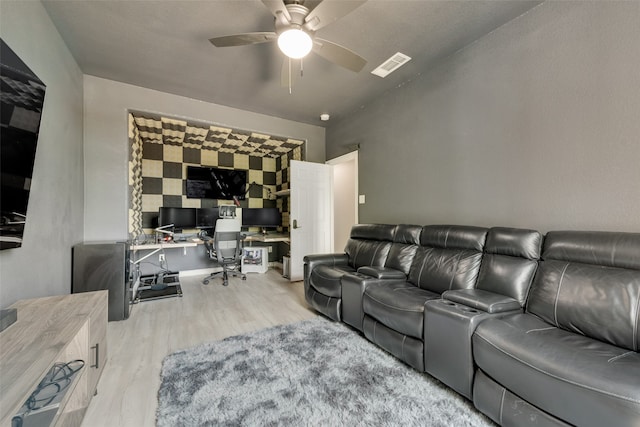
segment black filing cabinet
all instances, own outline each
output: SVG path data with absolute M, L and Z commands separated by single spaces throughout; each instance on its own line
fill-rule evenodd
M 131 297 L 131 281 L 129 272 L 130 256 L 129 245 L 125 242 L 85 242 L 72 246 L 72 293 L 87 292 L 101 290 L 108 290 L 108 321 L 127 319 L 129 316 Z

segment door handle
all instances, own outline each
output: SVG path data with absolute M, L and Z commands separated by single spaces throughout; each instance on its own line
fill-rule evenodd
M 295 229 L 302 228 L 298 226 L 298 223 L 296 219 L 294 219 L 293 222 L 293 229 Z

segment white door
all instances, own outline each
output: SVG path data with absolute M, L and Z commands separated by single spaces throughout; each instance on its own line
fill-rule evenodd
M 296 281 L 303 280 L 303 258 L 308 254 L 333 253 L 333 235 L 332 166 L 316 163 L 296 161 L 292 160 L 290 166 L 290 236 L 291 240 L 290 281 Z

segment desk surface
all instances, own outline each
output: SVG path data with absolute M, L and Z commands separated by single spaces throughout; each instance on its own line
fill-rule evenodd
M 143 244 L 131 245 L 130 250 L 143 250 L 166 249 L 177 248 L 194 247 L 198 245 L 204 243 L 199 239 L 195 238 L 186 241 L 178 242 L 169 242 L 161 243 Z
M 261 234 L 254 234 L 248 235 L 242 240 L 250 242 L 290 242 L 290 234 L 278 233 L 268 234 L 264 235 L 260 233 Z
M 131 245 L 130 250 L 145 250 L 168 249 L 175 248 L 194 247 L 204 242 L 198 238 L 192 238 L 185 241 L 143 244 Z M 290 235 L 283 233 L 273 233 L 264 235 L 264 234 L 259 233 L 257 234 L 249 234 L 244 237 L 242 241 L 251 242 L 263 242 L 267 243 L 278 242 L 290 242 Z

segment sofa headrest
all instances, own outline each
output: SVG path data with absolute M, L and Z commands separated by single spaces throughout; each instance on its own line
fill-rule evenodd
M 534 230 L 513 228 L 495 227 L 489 230 L 484 248 L 484 252 L 490 254 L 496 254 L 523 258 L 537 261 L 540 257 L 543 239 L 542 234 Z
M 352 227 L 350 237 L 354 239 L 376 240 L 381 241 L 393 241 L 396 225 L 380 224 L 357 224 Z
M 411 244 L 420 245 L 420 235 L 423 227 L 416 225 L 409 225 L 401 224 L 396 227 L 395 234 L 393 239 L 394 243 Z
M 446 249 L 466 249 L 482 251 L 484 246 L 488 229 L 480 227 L 470 226 L 448 225 L 430 225 L 423 227 L 420 239 L 421 245 Z
M 552 231 L 546 234 L 542 256 L 544 260 L 550 259 L 613 267 L 640 270 L 640 233 L 608 232 L 580 231 Z

